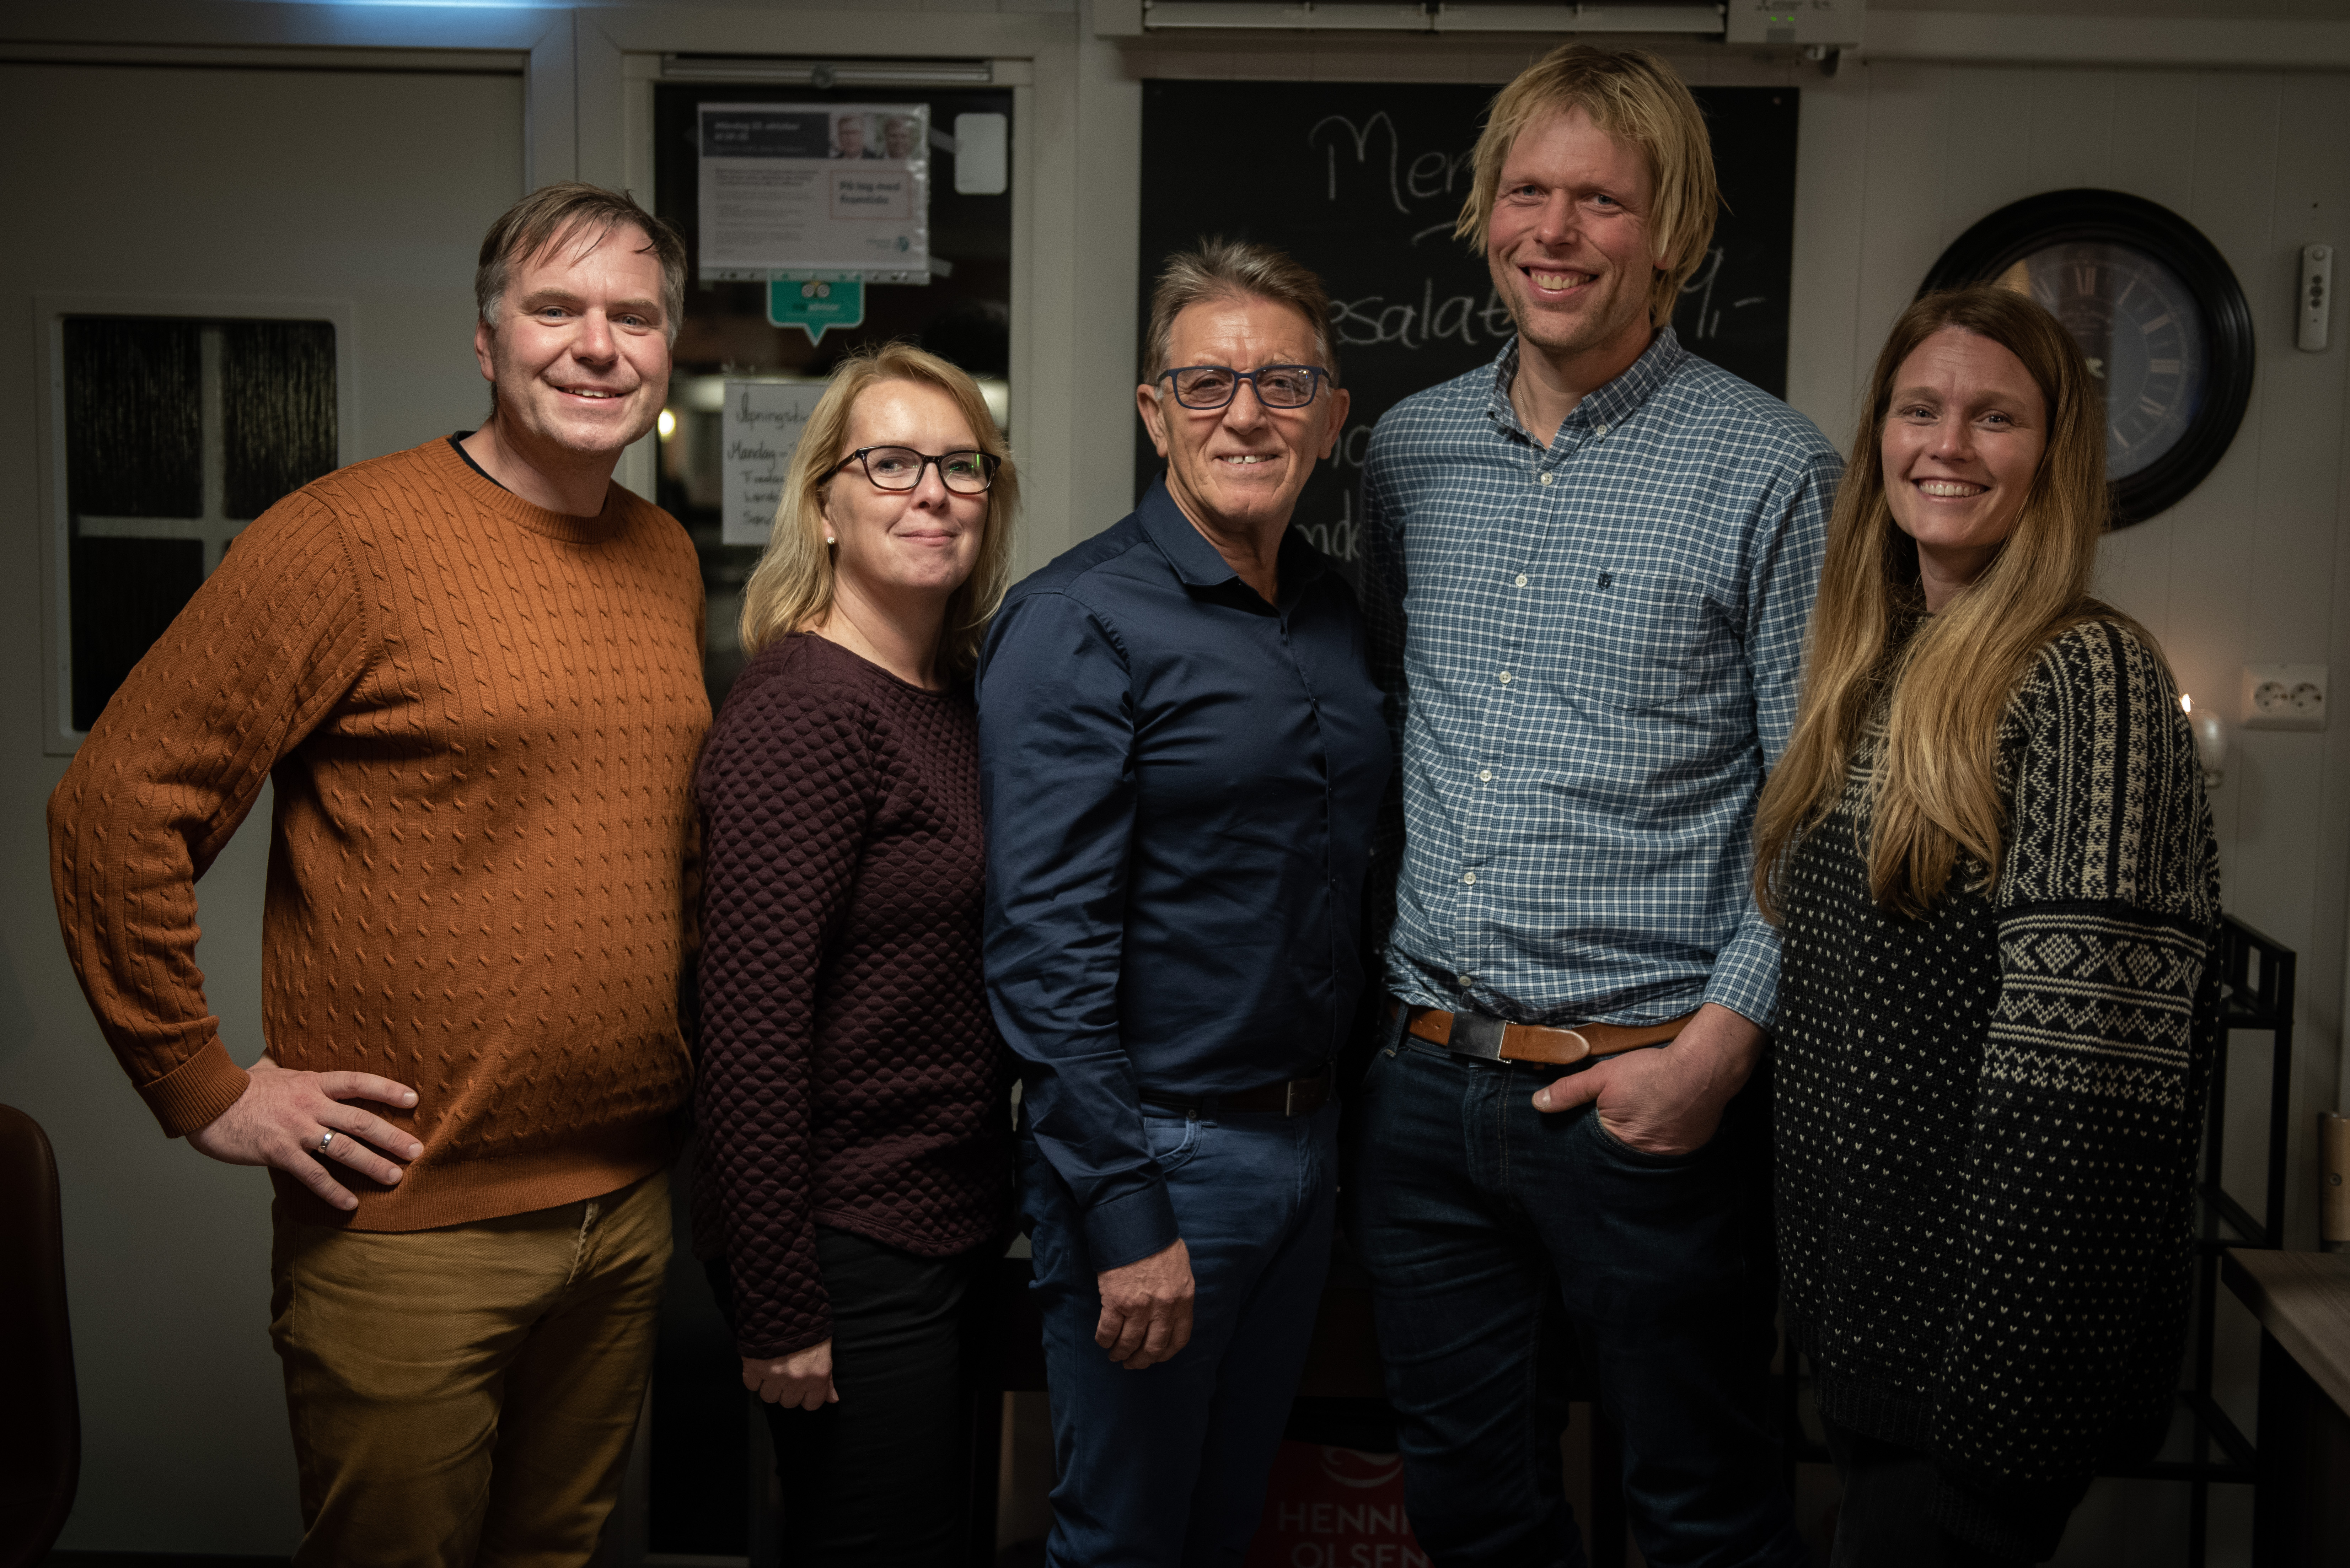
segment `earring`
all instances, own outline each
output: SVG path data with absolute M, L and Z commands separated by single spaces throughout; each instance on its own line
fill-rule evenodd
M 837 545 L 837 540 L 834 535 L 827 535 L 825 541 L 827 545 Z

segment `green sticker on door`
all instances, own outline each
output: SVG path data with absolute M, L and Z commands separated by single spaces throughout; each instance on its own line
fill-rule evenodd
M 770 281 L 767 317 L 775 327 L 799 327 L 816 343 L 827 329 L 856 327 L 864 320 L 864 279 L 858 274 L 833 274 Z

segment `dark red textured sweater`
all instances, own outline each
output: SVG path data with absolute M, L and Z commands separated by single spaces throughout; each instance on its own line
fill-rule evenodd
M 951 1256 L 1001 1233 L 1009 1202 L 1009 1063 L 985 1000 L 980 956 L 983 863 L 975 716 L 968 689 L 927 693 L 815 635 L 789 635 L 762 649 L 736 680 L 711 732 L 695 779 L 704 828 L 695 1232 L 697 1255 L 728 1260 L 740 1355 L 779 1357 L 830 1338 L 833 1316 L 816 1262 L 816 1226 L 849 1231 L 920 1256 Z

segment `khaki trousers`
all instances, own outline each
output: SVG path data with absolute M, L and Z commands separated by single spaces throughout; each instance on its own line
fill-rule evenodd
M 671 1249 L 668 1175 L 661 1171 L 599 1199 L 416 1233 L 358 1232 L 275 1218 L 272 1336 L 283 1364 L 305 1526 L 296 1568 L 577 1568 L 591 1557 L 619 1487 L 651 1363 L 662 1279 Z

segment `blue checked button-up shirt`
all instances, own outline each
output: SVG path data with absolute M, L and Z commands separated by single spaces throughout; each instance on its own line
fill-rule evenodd
M 1770 1027 L 1775 1012 L 1780 946 L 1750 898 L 1751 818 L 1765 770 L 1783 750 L 1796 707 L 1803 647 L 1841 459 L 1812 423 L 1777 400 L 1682 349 L 1669 327 L 1626 373 L 1585 398 L 1545 448 L 1524 429 L 1507 396 L 1518 361 L 1514 338 L 1492 364 L 1405 400 L 1378 421 L 1365 466 L 1363 533 L 1374 666 L 1401 750 L 1404 842 L 1386 966 L 1388 989 L 1407 1002 L 1536 1023 L 1656 1023 L 1711 1001 Z

